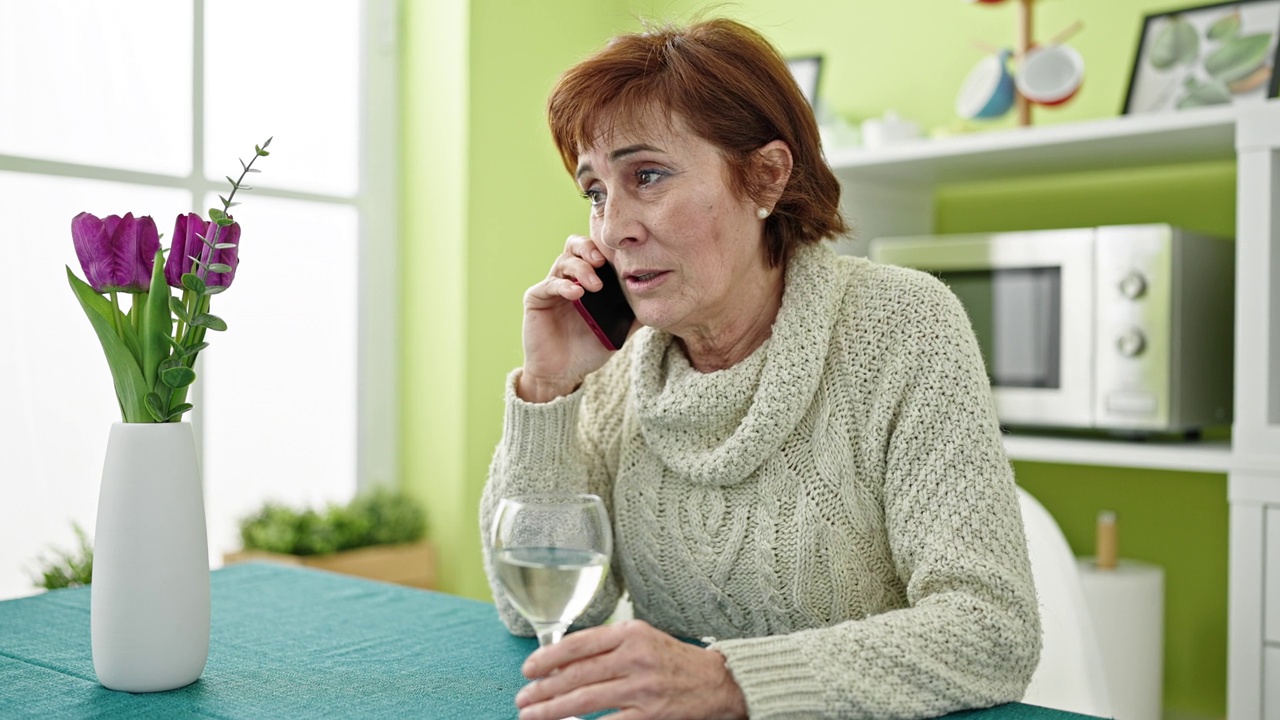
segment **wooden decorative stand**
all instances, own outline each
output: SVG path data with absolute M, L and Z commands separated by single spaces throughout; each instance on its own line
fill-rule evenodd
M 373 546 L 324 555 L 300 556 L 252 550 L 224 554 L 224 562 L 229 565 L 242 562 L 263 561 L 281 564 L 307 567 L 419 588 L 433 589 L 435 584 L 435 555 L 433 546 L 426 540 L 415 543 Z
M 1017 59 L 1024 58 L 1033 45 L 1034 25 L 1034 13 L 1033 8 L 1035 0 L 1017 0 L 1018 12 L 1017 41 L 1015 50 Z M 1015 105 L 1017 116 L 1017 123 L 1022 126 L 1029 126 L 1032 122 L 1032 103 L 1019 92 L 1015 92 Z

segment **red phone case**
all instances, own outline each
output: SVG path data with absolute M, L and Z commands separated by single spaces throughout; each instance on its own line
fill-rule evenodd
M 615 351 L 619 349 L 613 345 L 604 331 L 599 326 L 580 300 L 574 300 L 573 305 L 582 318 L 586 321 L 590 328 L 600 341 L 608 350 Z

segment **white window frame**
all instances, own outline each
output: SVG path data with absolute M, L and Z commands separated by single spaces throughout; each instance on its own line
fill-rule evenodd
M 396 0 L 360 0 L 360 98 L 358 136 L 360 158 L 358 190 L 353 198 L 256 186 L 256 195 L 355 207 L 359 217 L 357 392 L 356 490 L 399 483 L 398 450 L 399 298 L 398 252 L 399 236 L 398 5 Z M 225 183 L 205 178 L 204 106 L 205 94 L 204 21 L 206 0 L 193 0 L 192 46 L 192 163 L 186 176 L 171 175 L 0 154 L 0 171 L 98 180 L 189 191 L 194 211 L 203 214 L 200 204 L 207 195 L 225 192 Z M 188 414 L 199 445 L 202 437 L 203 407 L 198 381 L 193 391 L 194 409 Z

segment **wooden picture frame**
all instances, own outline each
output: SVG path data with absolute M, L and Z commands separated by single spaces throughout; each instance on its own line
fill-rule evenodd
M 1264 100 L 1276 96 L 1280 87 L 1280 73 L 1275 72 L 1280 63 L 1280 0 L 1234 0 L 1151 14 L 1144 18 L 1122 114 L 1176 111 L 1188 108 Z

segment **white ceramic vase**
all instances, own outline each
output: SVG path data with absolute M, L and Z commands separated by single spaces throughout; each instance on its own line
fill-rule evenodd
M 111 427 L 103 471 L 96 526 L 91 601 L 92 660 L 100 683 L 109 689 L 139 693 L 175 689 L 192 683 L 202 674 L 208 655 L 210 632 L 210 583 L 204 503 L 193 433 L 189 422 L 152 424 L 115 422 Z

